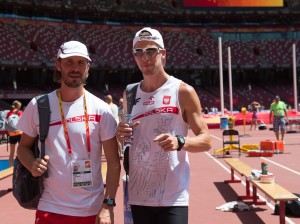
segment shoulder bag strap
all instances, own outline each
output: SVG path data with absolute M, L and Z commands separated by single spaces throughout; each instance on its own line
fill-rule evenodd
M 132 108 L 134 104 L 134 101 L 136 96 L 137 88 L 139 83 L 135 83 L 127 85 L 126 90 L 127 109 L 127 114 L 131 114 Z
M 45 140 L 48 134 L 49 127 L 50 121 L 50 109 L 48 93 L 44 95 L 38 96 L 36 98 L 38 107 L 40 130 L 40 134 L 39 139 L 41 142 L 41 157 L 42 159 L 45 155 Z M 44 176 L 47 177 L 48 175 L 48 174 L 46 171 Z

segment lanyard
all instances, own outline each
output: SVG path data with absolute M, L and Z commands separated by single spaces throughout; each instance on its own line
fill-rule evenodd
M 72 157 L 72 150 L 69 136 L 68 131 L 67 125 L 67 121 L 65 118 L 62 103 L 60 90 L 58 90 L 58 97 L 60 109 L 61 116 L 64 133 L 64 134 L 66 141 L 69 155 Z M 87 111 L 87 107 L 85 93 L 84 91 L 84 110 L 85 124 L 87 143 L 87 150 L 90 156 L 91 147 L 90 144 L 90 137 L 88 119 Z

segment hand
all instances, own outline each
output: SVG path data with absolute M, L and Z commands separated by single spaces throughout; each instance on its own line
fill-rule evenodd
M 288 125 L 289 123 L 289 121 L 287 117 L 285 119 L 285 125 Z
M 113 224 L 114 222 L 114 215 L 113 208 L 112 206 L 104 205 L 103 206 L 100 211 L 97 218 L 96 219 L 96 224 Z
M 42 159 L 38 158 L 37 157 L 34 161 L 31 168 L 31 172 L 34 177 L 37 177 L 43 175 L 46 170 L 47 172 L 47 166 L 49 158 L 49 156 L 48 155 L 44 155 L 46 156 Z
M 158 142 L 159 146 L 165 151 L 173 151 L 177 150 L 179 146 L 178 142 L 177 137 L 170 134 L 161 134 L 157 136 L 153 139 L 154 142 Z
M 138 121 L 133 122 L 132 124 L 128 124 L 123 122 L 119 122 L 117 129 L 117 131 L 116 136 L 119 141 L 123 141 L 125 140 L 133 134 L 133 128 L 139 125 L 141 123 Z

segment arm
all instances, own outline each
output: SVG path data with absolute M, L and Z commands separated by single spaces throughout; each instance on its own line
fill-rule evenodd
M 272 117 L 273 111 L 272 110 L 272 106 L 270 107 L 269 120 L 270 124 L 274 123 L 272 121 Z
M 35 139 L 35 138 L 23 133 L 19 144 L 17 150 L 17 155 L 19 159 L 26 168 L 31 172 L 33 176 L 41 176 L 47 169 L 47 164 L 49 159 L 49 155 L 45 155 L 44 159 L 36 158 L 34 156 L 33 152 L 31 148 L 34 143 Z
M 127 112 L 127 102 L 126 91 L 127 90 L 123 91 L 123 108 L 124 116 Z
M 118 152 L 118 145 L 115 137 L 111 139 L 103 142 L 103 147 L 105 155 L 107 162 L 106 186 L 105 192 L 104 194 L 104 198 L 115 198 L 118 186 L 119 186 L 120 173 L 121 167 Z M 114 219 L 113 206 L 108 206 L 107 204 L 103 204 L 101 209 L 98 215 L 98 223 L 114 223 Z
M 199 152 L 208 151 L 211 147 L 211 139 L 210 135 L 208 131 L 208 127 L 206 122 L 202 115 L 202 110 L 200 101 L 198 96 L 193 87 L 190 86 L 185 83 L 181 83 L 179 90 L 179 101 L 182 112 L 183 119 L 188 123 L 192 130 L 195 135 L 194 137 L 185 137 L 185 144 L 183 149 L 190 152 Z
M 287 110 L 284 110 L 285 116 L 287 120 L 288 118 Z
M 287 107 L 285 103 L 284 104 L 284 112 L 286 120 L 288 119 Z

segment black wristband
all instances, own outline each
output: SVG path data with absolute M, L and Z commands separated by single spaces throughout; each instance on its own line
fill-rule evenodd
M 178 143 L 178 146 L 177 151 L 181 151 L 181 150 L 185 144 L 185 138 L 184 137 L 180 135 L 176 135 Z
M 104 199 L 103 202 L 104 203 L 108 205 L 109 206 L 116 206 L 115 199 L 111 198 L 106 198 L 108 199 Z

